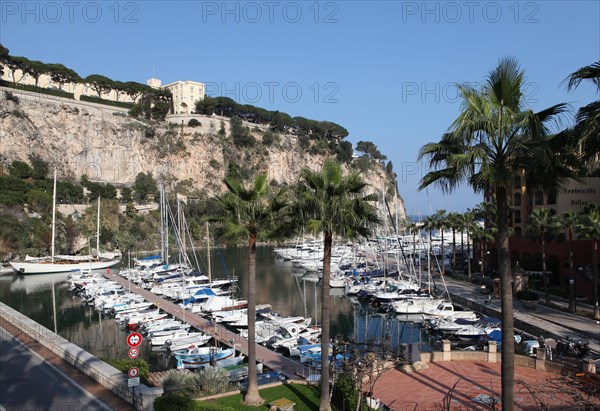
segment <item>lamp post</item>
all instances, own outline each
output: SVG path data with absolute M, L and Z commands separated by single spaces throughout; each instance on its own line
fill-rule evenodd
M 574 284 L 575 286 L 575 281 L 574 277 L 570 277 L 568 281 L 569 285 L 569 293 L 570 297 L 569 302 L 569 312 L 574 313 L 576 312 L 575 299 L 575 289 Z

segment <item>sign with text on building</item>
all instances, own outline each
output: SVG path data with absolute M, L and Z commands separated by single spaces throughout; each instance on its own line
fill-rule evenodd
M 566 186 L 558 193 L 557 198 L 556 211 L 559 213 L 566 211 L 582 211 L 585 205 L 590 204 L 600 204 L 600 177 L 585 178 L 583 182 L 577 182 L 569 180 Z M 551 204 L 546 207 L 554 208 Z

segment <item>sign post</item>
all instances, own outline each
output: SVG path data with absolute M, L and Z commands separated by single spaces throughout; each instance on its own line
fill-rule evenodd
M 141 344 L 143 340 L 142 335 L 138 332 L 133 332 L 128 335 L 126 340 L 127 344 L 130 348 L 128 352 L 128 355 L 131 360 L 132 367 L 127 371 L 128 377 L 128 387 L 132 387 L 132 398 L 135 403 L 135 394 L 134 387 L 140 384 L 139 369 L 134 366 L 134 359 L 138 357 L 140 353 L 140 349 L 138 348 Z
M 138 332 L 133 332 L 128 335 L 127 339 L 127 343 L 129 347 L 134 348 L 139 347 L 142 342 L 142 335 Z
M 139 349 L 137 348 L 130 348 L 128 352 L 128 354 L 129 358 L 134 359 L 138 357 L 139 355 Z

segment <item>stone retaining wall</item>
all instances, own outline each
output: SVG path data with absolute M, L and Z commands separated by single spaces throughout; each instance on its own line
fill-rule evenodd
M 8 322 L 53 352 L 64 360 L 78 369 L 132 405 L 138 410 L 153 411 L 153 405 L 154 399 L 163 394 L 163 389 L 142 385 L 136 386 L 133 390 L 127 386 L 127 376 L 118 370 L 53 332 L 8 306 L 0 302 L 0 320 Z
M 488 362 L 495 363 L 501 363 L 501 354 L 497 349 L 497 344 L 492 341 L 488 342 L 487 351 L 470 351 L 452 350 L 450 340 L 442 340 L 442 351 L 422 352 L 420 355 L 420 360 L 426 363 L 433 362 L 456 361 Z M 563 375 L 574 375 L 581 372 L 594 375 L 596 374 L 595 360 L 589 358 L 582 361 L 579 369 L 569 364 L 555 362 L 546 360 L 546 350 L 537 350 L 537 357 L 530 357 L 522 355 L 515 355 L 515 365 L 537 369 Z

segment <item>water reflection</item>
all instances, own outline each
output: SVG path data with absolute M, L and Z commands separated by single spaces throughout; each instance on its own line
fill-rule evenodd
M 67 274 L 46 274 L 38 275 L 0 277 L 0 300 L 48 328 L 54 330 L 52 298 L 52 284 L 55 284 L 58 334 L 100 358 L 127 358 L 128 347 L 125 341 L 126 333 L 118 327 L 114 320 L 99 313 L 91 307 L 84 306 L 79 298 L 73 296 L 67 288 L 66 280 Z M 321 304 L 321 287 L 314 276 L 307 276 L 295 271 L 291 263 L 274 259 L 272 247 L 257 247 L 257 304 L 271 304 L 272 308 L 283 315 L 311 317 L 313 324 L 320 324 Z M 393 316 L 380 313 L 375 308 L 365 307 L 346 297 L 341 289 L 331 289 L 331 337 L 340 336 L 362 342 L 373 339 L 377 340 L 388 336 L 392 345 L 422 341 L 419 325 L 396 320 Z M 225 277 L 232 274 L 239 278 L 237 296 L 245 299 L 247 288 L 247 248 L 228 248 L 220 251 L 212 250 L 211 255 L 213 277 Z M 140 356 L 150 363 L 153 370 L 161 370 L 172 366 L 159 352 L 152 352 L 149 345 L 145 345 Z M 197 254 L 202 271 L 207 272 L 205 250 L 199 250 Z

